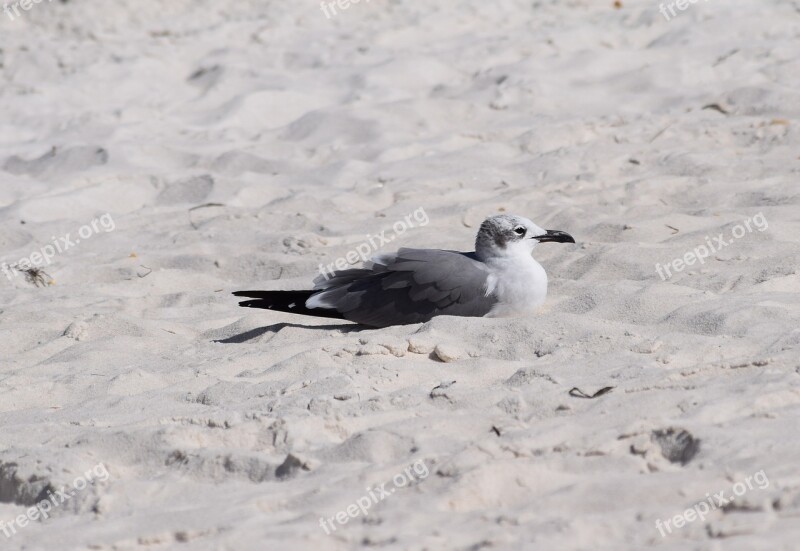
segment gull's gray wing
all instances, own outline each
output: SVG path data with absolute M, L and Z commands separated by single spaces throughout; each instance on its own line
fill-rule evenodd
M 497 301 L 493 296 L 486 296 L 488 269 L 485 264 L 474 258 L 474 254 L 443 250 L 401 249 L 396 253 L 377 257 L 363 269 L 350 269 L 334 272 L 330 278 L 319 276 L 314 280 L 316 293 L 305 303 L 308 308 L 323 308 L 337 310 L 346 319 L 366 325 L 378 327 L 425 322 L 437 315 L 469 316 L 480 317 L 488 313 Z

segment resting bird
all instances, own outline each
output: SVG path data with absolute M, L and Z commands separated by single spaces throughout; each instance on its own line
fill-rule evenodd
M 376 256 L 362 268 L 335 271 L 328 277 L 321 275 L 314 279 L 314 289 L 293 291 L 237 291 L 233 295 L 253 299 L 239 302 L 241 307 L 260 308 L 311 316 L 344 319 L 367 326 L 382 327 L 425 322 L 438 315 L 481 317 L 506 317 L 530 314 L 545 301 L 548 282 L 546 272 L 531 254 L 537 244 L 545 242 L 575 243 L 573 237 L 562 231 L 544 230 L 526 218 L 512 215 L 499 215 L 486 218 L 477 234 L 474 253 L 444 250 L 400 248 L 398 252 Z

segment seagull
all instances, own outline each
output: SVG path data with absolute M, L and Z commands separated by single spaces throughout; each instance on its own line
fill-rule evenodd
M 481 225 L 476 237 L 474 253 L 446 250 L 401 248 L 397 252 L 375 256 L 361 268 L 347 269 L 316 277 L 312 290 L 278 291 L 236 291 L 233 295 L 252 299 L 238 303 L 242 307 L 266 309 L 318 317 L 344 319 L 366 326 L 375 327 L 423 323 L 439 315 L 475 317 L 512 317 L 532 314 L 546 299 L 548 279 L 544 269 L 531 255 L 537 244 L 546 242 L 575 243 L 574 237 L 562 231 L 543 229 L 525 217 L 503 214 L 487 218 Z

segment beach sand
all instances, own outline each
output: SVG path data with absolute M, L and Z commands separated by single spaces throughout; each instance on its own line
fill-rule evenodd
M 15 19 L 0 13 L 0 261 L 9 266 L 36 253 L 52 256 L 38 287 L 10 267 L 0 283 L 0 548 L 9 550 L 306 549 L 793 549 L 800 538 L 800 359 L 800 185 L 800 23 L 791 1 L 757 0 L 697 2 L 668 20 L 654 1 L 545 1 L 359 2 L 328 17 L 316 2 L 175 0 L 72 1 L 34 4 Z M 439 317 L 426 324 L 380 329 L 237 307 L 235 289 L 307 289 L 318 271 L 384 231 L 393 238 L 375 253 L 407 246 L 470 250 L 482 218 L 504 211 L 574 235 L 576 245 L 542 244 L 535 255 L 550 275 L 549 299 L 537 316 L 509 319 Z M 422 208 L 426 216 L 395 235 L 396 223 Z M 44 498 L 54 503 L 44 521 L 28 510 Z M 70 498 L 47 497 L 64 486 Z

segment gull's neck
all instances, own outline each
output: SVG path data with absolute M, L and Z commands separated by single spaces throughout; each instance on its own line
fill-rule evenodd
M 528 250 L 507 250 L 484 259 L 484 263 L 489 267 L 492 272 L 487 280 L 487 294 L 497 297 L 498 303 L 487 316 L 492 317 L 503 317 L 529 314 L 536 310 L 546 299 L 548 279 L 545 270 L 531 255 Z

